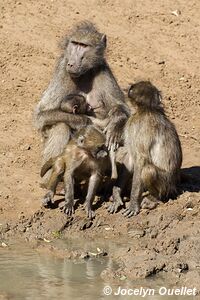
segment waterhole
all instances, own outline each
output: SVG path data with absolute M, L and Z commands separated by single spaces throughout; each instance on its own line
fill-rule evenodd
M 28 245 L 28 243 L 15 243 L 5 247 L 0 248 L 0 300 L 13 299 L 18 300 L 41 300 L 46 299 L 51 300 L 55 299 L 64 300 L 114 300 L 140 299 L 155 300 L 184 300 L 193 298 L 186 296 L 162 296 L 158 294 L 159 287 L 167 285 L 161 279 L 150 279 L 140 283 L 130 282 L 124 279 L 119 283 L 107 282 L 102 279 L 100 275 L 103 270 L 107 268 L 115 268 L 115 263 L 110 260 L 109 257 L 96 257 L 74 261 L 56 257 L 48 254 L 40 253 Z M 89 246 L 93 252 L 94 248 L 110 246 L 103 244 L 98 245 L 90 242 L 88 247 L 87 243 L 83 244 L 86 250 Z M 126 294 L 131 293 L 135 289 L 140 289 L 140 296 Z M 69 241 L 64 243 L 60 242 L 60 247 L 72 246 Z M 144 298 L 147 288 L 155 290 L 155 294 L 149 291 Z M 79 245 L 83 242 L 78 241 Z M 144 291 L 141 290 L 143 286 Z

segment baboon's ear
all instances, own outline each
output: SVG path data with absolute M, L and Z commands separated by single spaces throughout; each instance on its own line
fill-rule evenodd
M 104 46 L 105 49 L 107 45 L 107 38 L 105 34 L 103 34 L 101 38 L 101 42 Z
M 78 105 L 74 105 L 72 110 L 73 114 L 76 114 L 78 109 Z

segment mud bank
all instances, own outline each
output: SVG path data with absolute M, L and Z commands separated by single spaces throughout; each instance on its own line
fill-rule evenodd
M 80 204 L 77 208 L 75 214 L 72 218 L 66 217 L 59 208 L 51 209 L 40 209 L 31 216 L 27 218 L 24 214 L 20 214 L 19 220 L 0 225 L 1 239 L 5 244 L 10 239 L 19 237 L 31 242 L 38 251 L 62 258 L 73 259 L 85 259 L 91 256 L 88 245 L 95 244 L 98 249 L 98 243 L 105 246 L 99 246 L 100 250 L 96 251 L 96 257 L 106 255 L 116 263 L 118 267 L 114 269 L 110 268 L 105 269 L 101 275 L 104 279 L 115 281 L 120 281 L 121 278 L 132 280 L 151 278 L 155 276 L 164 276 L 169 284 L 172 284 L 174 287 L 182 285 L 193 288 L 193 287 L 200 288 L 200 245 L 199 241 L 200 235 L 200 201 L 198 193 L 186 192 L 176 200 L 171 200 L 167 203 L 161 204 L 154 210 L 144 210 L 137 216 L 130 219 L 124 218 L 120 212 L 114 215 L 109 215 L 106 209 L 107 202 L 96 209 L 96 218 L 92 221 L 88 221 L 85 217 L 85 213 Z M 73 247 L 68 243 L 65 247 L 61 246 L 61 241 L 70 240 L 74 241 L 70 244 L 77 246 Z M 108 247 L 108 243 L 112 243 L 113 247 Z M 86 244 L 77 242 L 79 239 Z

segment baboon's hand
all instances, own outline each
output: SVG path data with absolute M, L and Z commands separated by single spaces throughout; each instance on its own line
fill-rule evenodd
M 114 127 L 112 123 L 109 123 L 104 130 L 104 132 L 106 135 L 106 145 L 108 148 L 108 150 L 111 150 L 111 148 L 115 151 L 117 150 L 121 141 L 122 137 L 122 129 L 117 126 L 116 124 Z

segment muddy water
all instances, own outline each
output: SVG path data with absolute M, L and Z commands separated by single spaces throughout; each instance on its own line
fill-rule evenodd
M 132 296 L 124 295 L 125 290 L 121 290 L 123 295 L 119 296 L 113 294 L 118 292 L 119 285 L 110 284 L 109 282 L 105 282 L 101 279 L 100 274 L 106 267 L 114 267 L 115 264 L 107 258 L 96 258 L 74 262 L 39 253 L 25 244 L 14 244 L 4 248 L 0 248 L 0 300 L 6 299 L 27 300 L 41 300 L 45 299 L 76 300 L 102 300 L 109 299 L 107 300 L 121 299 L 125 300 L 130 299 L 142 299 L 167 300 L 192 299 L 192 297 L 184 297 L 176 296 L 164 297 L 158 295 L 159 286 L 165 286 L 164 282 L 150 280 L 147 285 L 156 290 L 155 295 L 150 294 L 144 298 L 141 296 Z M 139 285 L 132 282 L 123 281 L 120 285 L 121 289 L 130 288 L 134 289 L 144 286 L 143 284 Z M 109 288 L 104 290 L 105 286 L 110 286 L 113 290 L 112 295 L 108 296 L 104 293 L 110 293 Z

